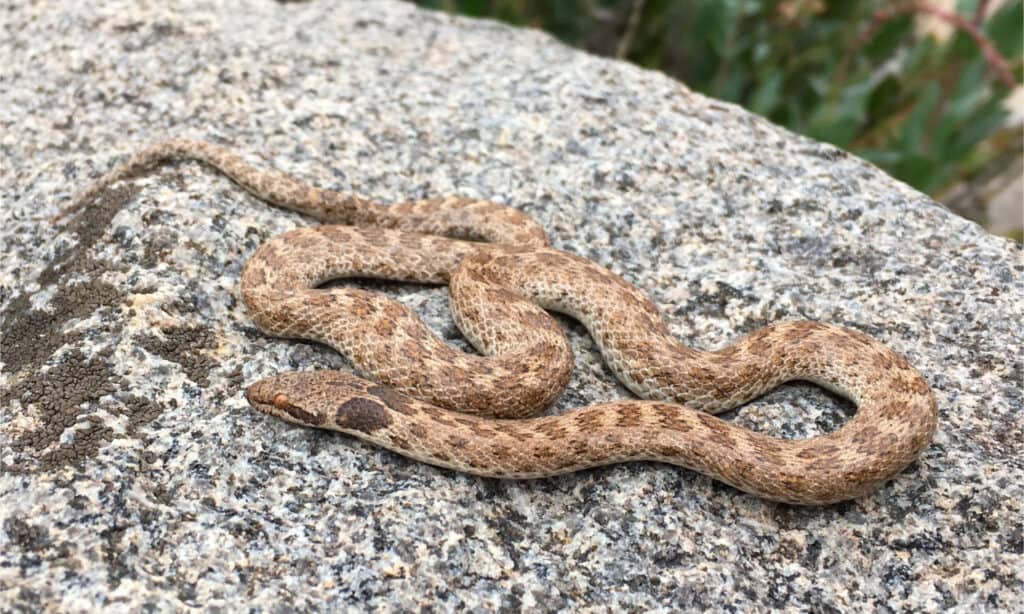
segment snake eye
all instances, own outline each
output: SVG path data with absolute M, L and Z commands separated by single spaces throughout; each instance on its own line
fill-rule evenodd
M 324 417 L 315 411 L 308 411 L 292 402 L 286 394 L 282 393 L 278 393 L 273 397 L 272 404 L 275 408 L 285 413 L 293 419 L 298 422 L 315 426 L 320 426 L 325 422 Z

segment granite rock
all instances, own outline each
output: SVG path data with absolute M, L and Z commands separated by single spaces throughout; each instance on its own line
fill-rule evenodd
M 1022 340 L 1024 259 L 1019 246 L 991 236 L 853 155 L 788 132 L 732 105 L 705 98 L 663 75 L 572 50 L 541 33 L 423 11 L 405 3 L 133 2 L 74 3 L 46 0 L 0 7 L 0 422 L 0 597 L 5 609 L 117 610 L 419 608 L 490 610 L 622 609 L 1009 610 L 1022 608 Z M 485 198 L 524 209 L 546 226 L 555 245 L 597 261 L 648 291 L 680 338 L 697 347 L 715 347 L 773 321 L 803 317 L 866 331 L 907 356 L 932 385 L 939 401 L 940 430 L 919 461 L 869 497 L 819 510 L 770 504 L 677 467 L 637 462 L 526 483 L 480 479 L 422 465 L 341 435 L 300 428 L 251 411 L 241 394 L 244 384 L 281 370 L 347 366 L 326 347 L 265 337 L 255 329 L 238 296 L 239 269 L 261 241 L 310 221 L 259 202 L 219 175 L 195 163 L 173 164 L 110 192 L 60 232 L 47 222 L 74 190 L 145 144 L 173 135 L 213 140 L 324 187 L 356 191 L 385 202 L 448 194 Z M 854 408 L 812 385 L 794 383 L 732 414 L 738 423 L 781 437 L 809 437 L 838 428 Z M 573 380 L 553 412 L 624 396 L 579 325 L 564 319 L 577 358 Z M 366 283 L 416 309 L 439 334 L 464 349 L 441 288 Z

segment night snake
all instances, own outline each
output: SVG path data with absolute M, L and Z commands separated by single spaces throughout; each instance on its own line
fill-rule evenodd
M 774 323 L 716 351 L 699 351 L 681 344 L 670 332 L 655 306 L 643 292 L 596 263 L 550 247 L 543 229 L 525 213 L 489 202 L 462 198 L 443 198 L 383 206 L 358 196 L 315 188 L 279 172 L 257 168 L 220 146 L 200 141 L 168 140 L 146 148 L 84 188 L 65 213 L 79 209 L 108 186 L 170 159 L 195 159 L 211 165 L 263 200 L 313 217 L 327 224 L 289 231 L 262 244 L 245 266 L 241 282 L 241 296 L 258 326 L 269 334 L 324 342 L 342 353 L 366 379 L 337 371 L 288 372 L 256 382 L 245 393 L 253 408 L 297 424 L 341 431 L 433 465 L 498 478 L 538 478 L 621 461 L 650 460 L 685 466 L 763 498 L 799 504 L 824 504 L 861 496 L 906 467 L 930 441 L 936 427 L 936 400 L 923 378 L 903 357 L 861 332 L 808 320 Z M 810 439 L 788 440 L 766 436 L 715 417 L 789 380 L 809 380 L 856 402 L 858 412 L 837 431 Z M 574 358 L 563 330 L 544 310 L 566 313 L 586 326 L 611 369 L 627 388 L 644 399 L 600 403 L 553 416 L 532 417 L 555 400 L 567 384 Z M 385 296 L 350 287 L 317 288 L 327 281 L 348 276 L 448 285 L 453 316 L 460 329 L 482 356 L 457 351 L 436 337 L 412 311 Z

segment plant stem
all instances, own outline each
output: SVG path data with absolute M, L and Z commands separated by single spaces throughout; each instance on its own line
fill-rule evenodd
M 1016 85 L 1016 80 L 1010 69 L 1007 61 L 976 23 L 967 20 L 957 13 L 945 10 L 931 5 L 926 2 L 913 2 L 909 4 L 891 9 L 881 9 L 876 11 L 872 23 L 859 38 L 861 46 L 886 22 L 897 16 L 905 14 L 929 14 L 956 27 L 972 38 L 978 46 L 990 67 L 1007 87 L 1011 88 Z M 974 18 L 983 17 L 987 2 L 983 0 L 979 2 Z

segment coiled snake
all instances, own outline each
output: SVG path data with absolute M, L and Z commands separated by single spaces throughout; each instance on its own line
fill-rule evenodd
M 345 432 L 420 461 L 478 475 L 505 478 L 536 478 L 622 461 L 649 460 L 682 465 L 764 498 L 799 504 L 824 504 L 861 496 L 906 467 L 930 441 L 936 426 L 936 401 L 927 383 L 903 357 L 859 331 L 808 321 L 777 322 L 714 352 L 692 349 L 675 340 L 647 295 L 611 272 L 583 258 L 550 248 L 540 225 L 518 210 L 483 201 L 449 198 L 382 206 L 357 196 L 314 188 L 282 173 L 256 168 L 224 148 L 202 141 L 168 140 L 144 149 L 82 190 L 65 213 L 78 209 L 110 185 L 170 159 L 196 159 L 214 167 L 263 200 L 313 217 L 328 224 L 289 231 L 263 244 L 246 264 L 241 283 L 242 298 L 259 327 L 268 334 L 321 341 L 345 355 L 360 373 L 378 382 L 336 371 L 288 372 L 256 382 L 245 393 L 254 409 L 294 423 Z M 789 380 L 810 380 L 857 403 L 857 413 L 834 433 L 797 441 L 769 437 L 712 416 L 736 407 Z M 564 332 L 544 310 L 566 313 L 586 326 L 615 375 L 642 399 L 600 403 L 555 416 L 532 417 L 558 397 L 568 380 L 573 357 Z M 436 337 L 414 313 L 392 299 L 354 288 L 317 288 L 327 281 L 348 276 L 450 285 L 452 313 L 460 329 L 482 357 L 457 351 Z

